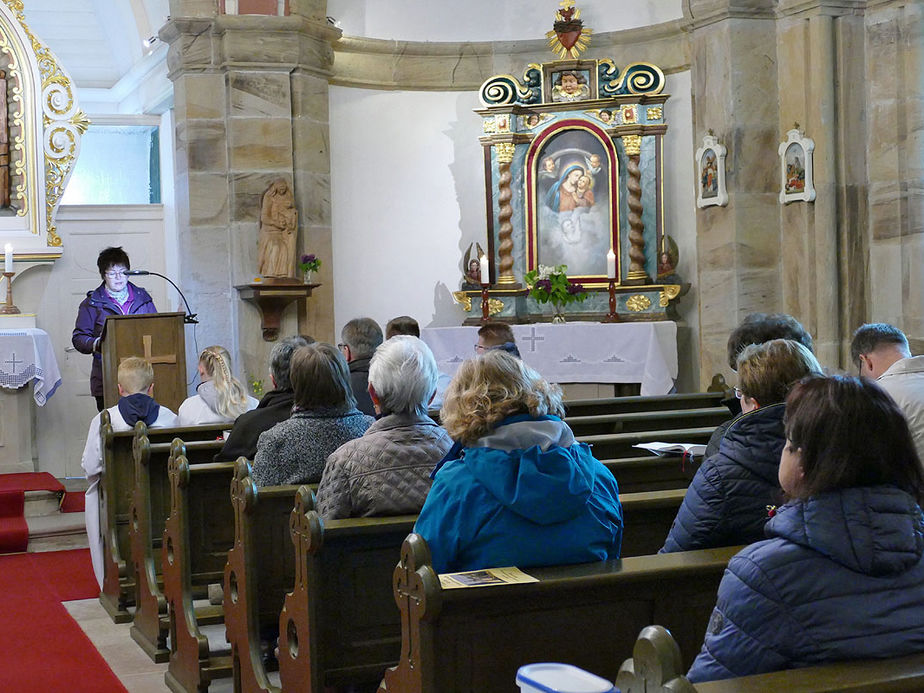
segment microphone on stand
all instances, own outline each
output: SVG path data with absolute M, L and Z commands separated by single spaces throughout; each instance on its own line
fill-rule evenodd
M 186 315 L 184 318 L 184 323 L 189 324 L 198 324 L 197 314 L 192 313 L 188 302 L 179 287 L 168 277 L 162 274 L 153 271 L 137 270 L 128 270 L 124 273 L 128 276 L 145 276 L 152 275 L 160 277 L 169 282 L 177 291 L 180 296 L 183 300 L 186 307 Z

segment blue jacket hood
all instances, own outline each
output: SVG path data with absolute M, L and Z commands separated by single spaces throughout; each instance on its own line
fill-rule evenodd
M 892 486 L 879 486 L 843 489 L 792 502 L 782 507 L 766 526 L 768 537 L 781 537 L 816 551 L 855 572 L 878 577 L 900 574 L 917 565 L 924 551 L 924 520 L 921 509 L 909 494 Z
M 518 416 L 506 420 L 490 433 L 477 441 L 475 445 L 465 448 L 462 461 L 470 472 L 503 506 L 537 524 L 546 525 L 559 524 L 582 514 L 594 488 L 597 473 L 589 446 L 576 442 L 570 429 L 560 418 L 550 416 L 537 418 Z
M 120 413 L 125 421 L 129 426 L 133 427 L 138 420 L 144 421 L 146 425 L 151 426 L 155 423 L 158 417 L 160 405 L 152 398 L 143 392 L 122 397 L 118 402 L 118 408 Z

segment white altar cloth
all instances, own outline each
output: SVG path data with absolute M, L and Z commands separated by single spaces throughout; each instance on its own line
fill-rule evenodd
M 43 406 L 61 383 L 61 376 L 50 337 L 45 331 L 35 328 L 27 328 L 16 330 L 0 330 L 0 387 L 11 389 L 19 389 L 31 381 L 33 385 L 33 397 L 37 405 Z
M 657 322 L 607 323 L 576 322 L 563 324 L 542 323 L 512 326 L 517 345 L 525 362 L 552 383 L 641 383 L 641 395 L 661 395 L 671 392 L 678 374 L 676 323 L 672 321 Z M 462 361 L 475 355 L 474 346 L 477 340 L 478 326 L 423 328 L 420 336 L 432 350 L 442 373 L 452 376 Z

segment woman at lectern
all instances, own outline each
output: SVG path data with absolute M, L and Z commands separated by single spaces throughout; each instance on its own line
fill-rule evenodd
M 79 307 L 72 339 L 73 346 L 81 353 L 92 354 L 93 360 L 90 379 L 91 394 L 95 397 L 98 411 L 103 409 L 103 390 L 101 357 L 99 345 L 105 319 L 111 315 L 150 314 L 157 312 L 152 299 L 146 290 L 129 282 L 126 273 L 130 268 L 130 259 L 121 247 L 109 247 L 100 252 L 97 263 L 102 281 L 100 286 L 89 292 Z

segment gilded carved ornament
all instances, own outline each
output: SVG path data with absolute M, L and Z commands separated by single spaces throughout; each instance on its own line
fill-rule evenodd
M 622 138 L 624 145 L 626 155 L 631 156 L 636 156 L 640 155 L 642 137 L 639 135 L 624 135 Z
M 55 54 L 31 32 L 25 20 L 23 0 L 2 0 L 13 13 L 30 42 L 41 77 L 42 149 L 44 158 L 45 212 L 48 245 L 54 247 L 63 245 L 54 225 L 54 216 L 79 152 L 80 137 L 88 130 L 90 122 L 86 114 L 79 109 L 70 78 L 58 63 Z M 24 170 L 26 155 L 36 143 L 15 138 L 12 150 L 21 154 L 16 156 L 15 173 L 22 176 L 23 184 L 11 193 L 24 203 L 29 182 Z M 26 132 L 21 89 L 17 93 L 14 89 L 12 101 L 16 104 L 10 113 L 10 123 Z M 27 214 L 24 204 L 19 215 Z
M 629 310 L 635 312 L 640 312 L 648 309 L 651 305 L 651 301 L 646 295 L 638 294 L 629 297 L 626 302 L 626 305 Z
M 508 164 L 512 162 L 514 157 L 516 146 L 512 143 L 499 143 L 494 145 L 498 163 L 503 164 Z
M 646 116 L 648 120 L 660 120 L 663 116 L 663 112 L 662 107 L 658 106 L 659 107 L 648 107 L 646 112 Z
M 495 315 L 501 312 L 504 308 L 504 304 L 502 300 L 494 298 L 488 300 L 488 315 L 491 316 Z
M 472 297 L 464 291 L 456 291 L 451 293 L 453 298 L 465 311 L 470 313 L 472 306 Z

